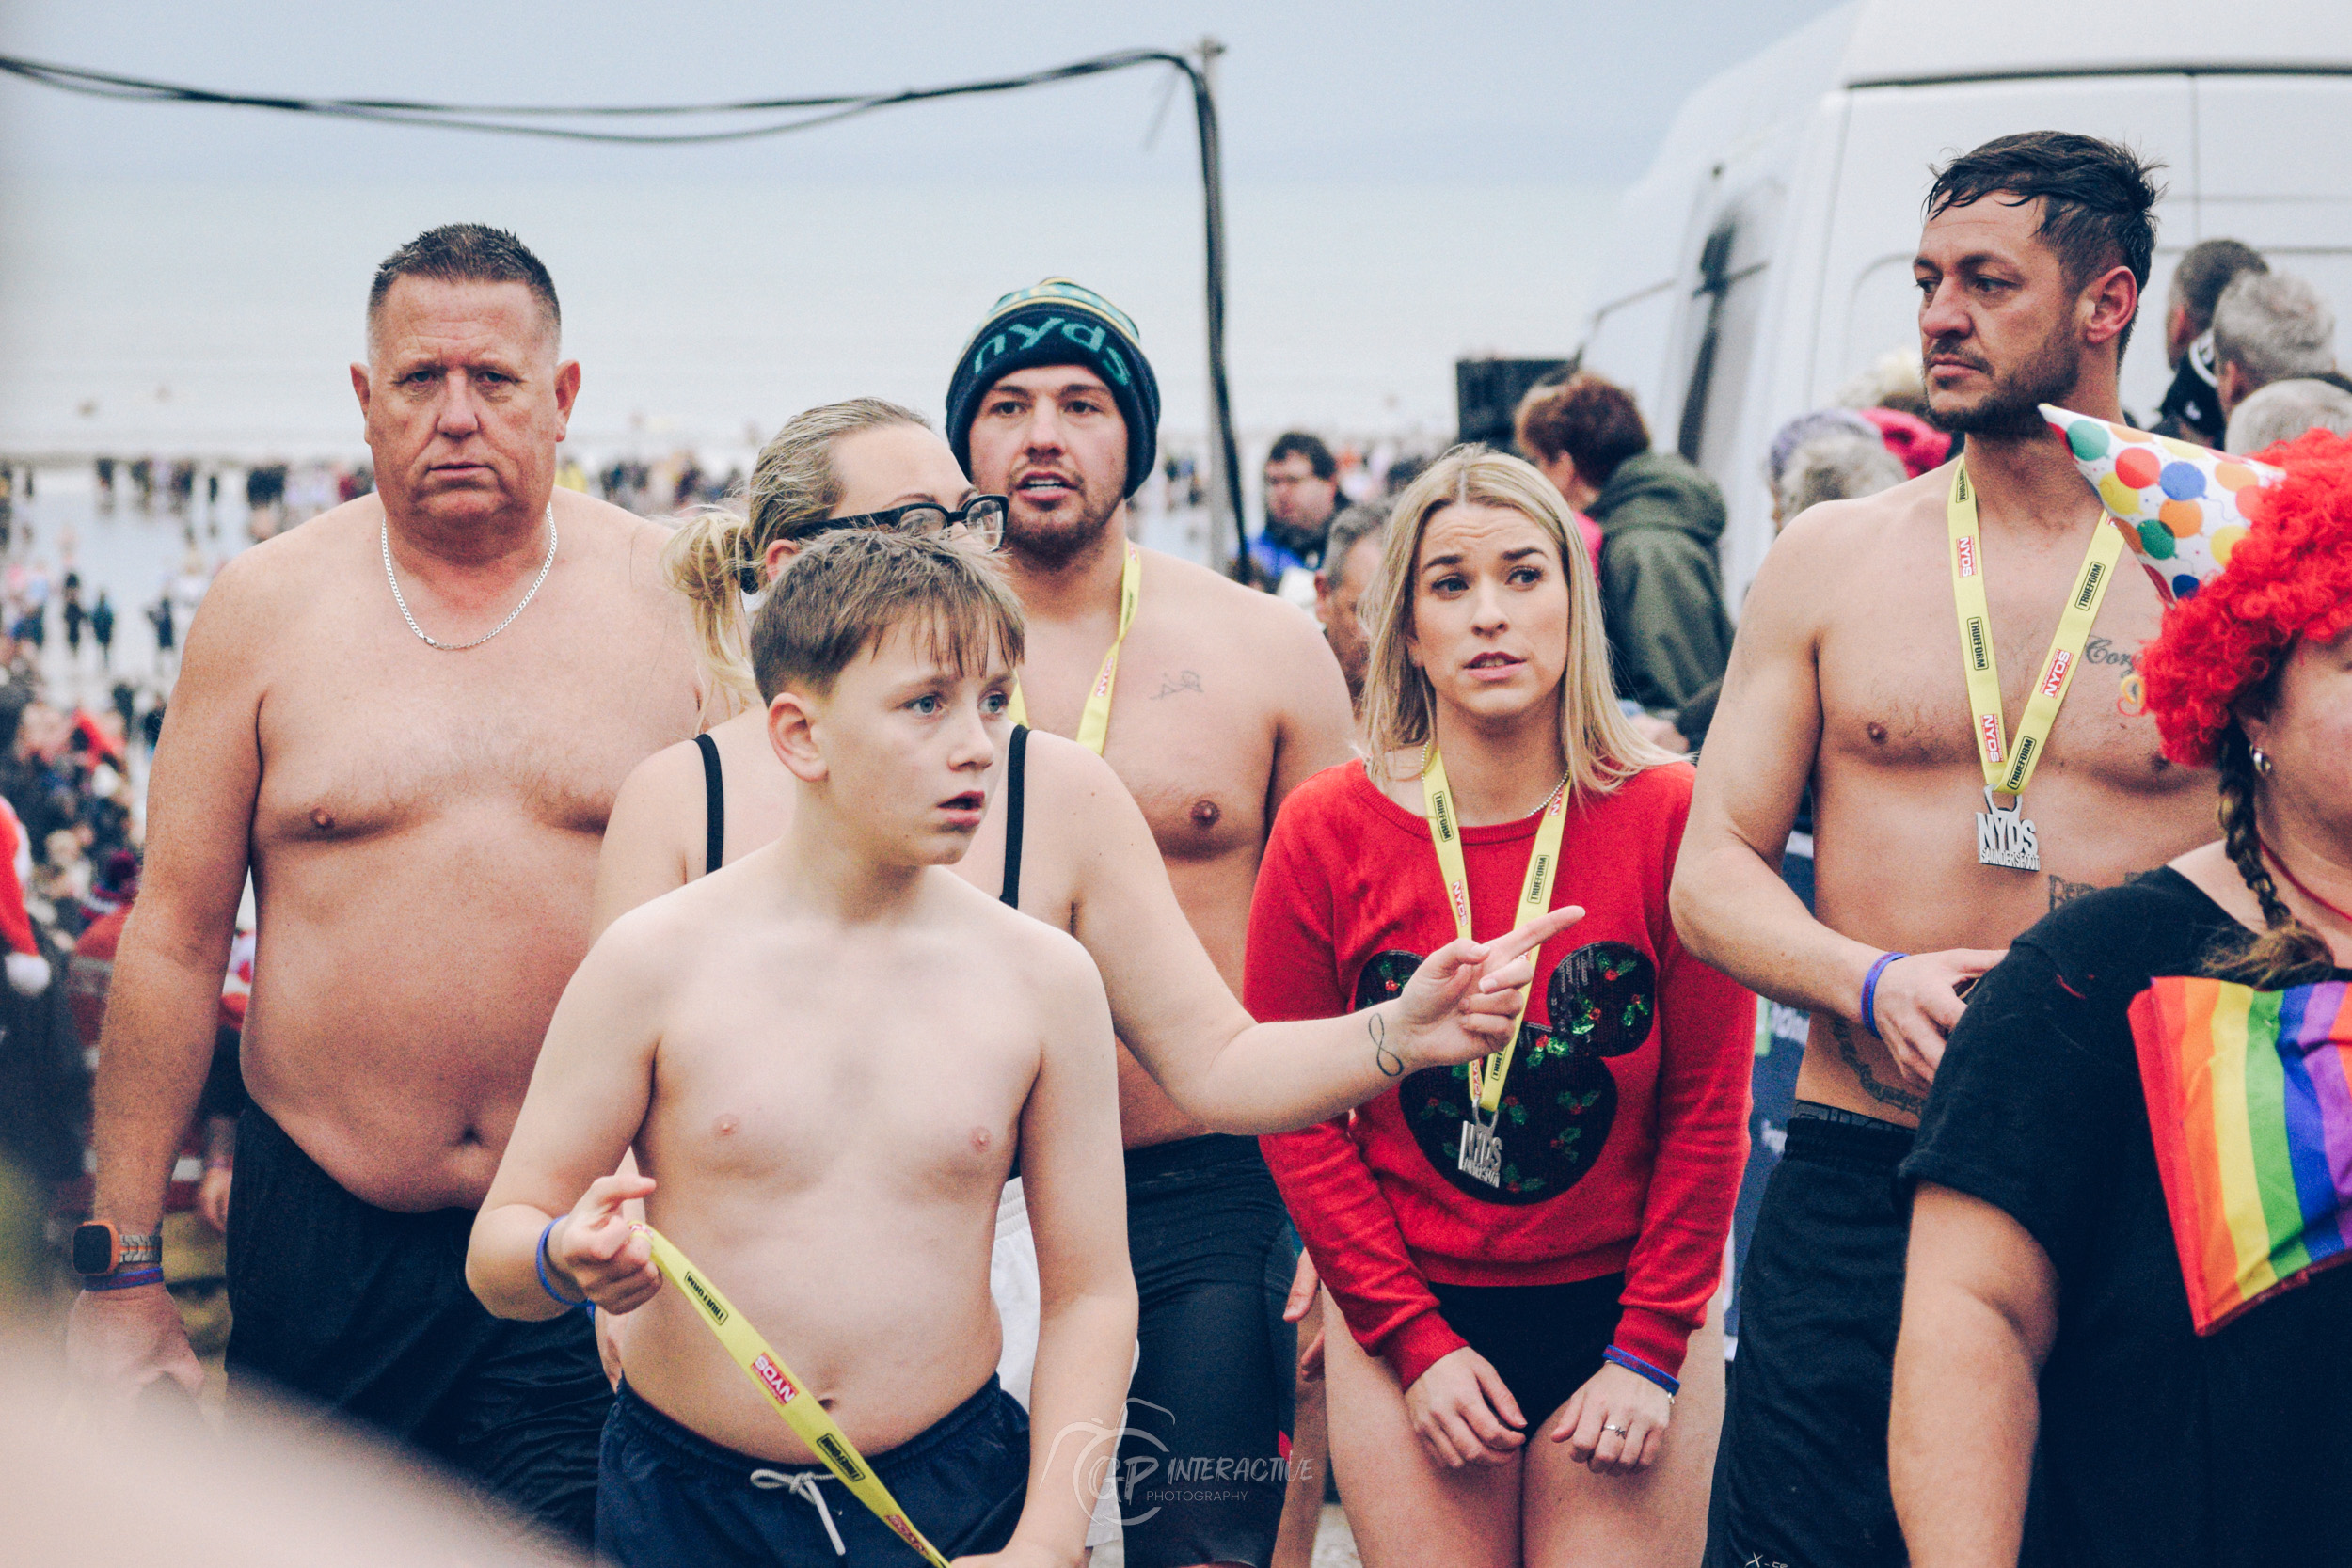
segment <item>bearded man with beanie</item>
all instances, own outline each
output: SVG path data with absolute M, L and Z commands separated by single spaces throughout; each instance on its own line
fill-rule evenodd
M 1352 717 L 1345 681 L 1313 622 L 1295 607 L 1128 540 L 1128 499 L 1153 467 L 1159 392 L 1135 322 L 1105 298 L 1068 279 L 1053 278 L 998 299 L 961 353 L 947 391 L 945 436 L 978 488 L 1010 498 L 1000 560 L 1026 611 L 1027 652 L 1014 707 L 1015 721 L 1075 738 L 1104 756 L 1143 809 L 1187 920 L 1236 994 L 1255 874 L 1279 802 L 1313 773 L 1348 758 Z M 1119 1065 L 1131 1255 L 1140 1297 L 1140 1349 L 1117 1476 L 1127 1561 L 1136 1568 L 1270 1562 L 1282 1510 L 1295 1337 L 1280 1314 L 1298 1243 L 1253 1139 L 1215 1135 L 1184 1114 L 1122 1046 Z

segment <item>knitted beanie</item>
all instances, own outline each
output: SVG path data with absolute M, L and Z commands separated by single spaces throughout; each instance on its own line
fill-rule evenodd
M 946 394 L 945 433 L 957 460 L 971 472 L 969 432 L 984 394 L 1007 373 L 1034 366 L 1081 365 L 1100 375 L 1119 407 L 1126 426 L 1128 448 L 1124 493 L 1131 497 L 1152 471 L 1155 462 L 1159 395 L 1154 375 L 1139 346 L 1139 334 L 1131 318 L 1100 295 L 1069 279 L 1056 277 L 1001 296 L 962 351 Z

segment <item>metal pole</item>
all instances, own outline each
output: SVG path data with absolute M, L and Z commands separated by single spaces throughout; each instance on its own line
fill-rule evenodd
M 1227 46 L 1209 35 L 1199 45 L 1200 67 L 1195 104 L 1200 142 L 1204 209 L 1204 285 L 1210 436 L 1209 466 L 1210 558 L 1214 566 L 1243 581 L 1248 579 L 1238 467 L 1239 461 L 1225 359 L 1226 265 L 1222 199 L 1221 147 L 1214 99 L 1216 67 Z

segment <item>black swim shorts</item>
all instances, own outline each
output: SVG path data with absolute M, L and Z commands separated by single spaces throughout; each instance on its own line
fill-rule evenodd
M 1295 1234 L 1254 1138 L 1215 1135 L 1133 1149 L 1126 1156 L 1129 1241 L 1139 1298 L 1139 1362 L 1130 1391 L 1115 1484 L 1128 1568 L 1178 1568 L 1223 1560 L 1263 1566 L 1269 1562 L 1286 1489 L 1296 1350 L 1295 1330 L 1280 1318 L 1299 1251 Z
M 1575 1391 L 1598 1371 L 1620 1318 L 1624 1275 L 1616 1274 L 1587 1280 L 1528 1286 L 1481 1287 L 1429 1283 L 1444 1323 L 1496 1369 L 1520 1408 L 1531 1439 Z
M 724 1568 L 736 1564 L 773 1568 L 899 1568 L 918 1562 L 916 1554 L 824 1468 L 769 1462 L 710 1442 L 623 1386 L 603 1435 L 596 1531 L 598 1559 L 624 1568 Z M 998 1551 L 1010 1540 L 1025 1499 L 1029 1456 L 1026 1415 L 992 1375 L 982 1387 L 927 1431 L 889 1450 L 866 1456 L 872 1468 L 917 1528 L 947 1558 Z
M 1709 1513 L 1706 1568 L 1900 1568 L 1907 1556 L 1890 1497 L 1886 1447 L 1893 1359 L 1900 1316 L 1909 1213 L 1899 1199 L 1893 1173 L 1915 1141 L 1911 1129 L 1800 1102 L 1788 1129 L 1786 1151 L 1764 1194 L 1746 1263 L 1741 1335 L 1732 1362 Z
M 240 1116 L 227 1244 L 232 1330 L 227 1354 L 231 1398 L 256 1388 L 320 1407 L 389 1435 L 583 1546 L 592 1538 L 598 1440 L 612 1399 L 585 1313 L 568 1313 L 540 1323 L 501 1320 L 487 1312 L 466 1286 L 462 1272 L 475 1212 L 460 1208 L 405 1214 L 370 1206 L 342 1188 L 257 1106 L 248 1103 Z

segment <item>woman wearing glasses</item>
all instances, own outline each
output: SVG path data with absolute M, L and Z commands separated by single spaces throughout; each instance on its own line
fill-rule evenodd
M 1498 933 L 1572 901 L 1585 908 L 1576 930 L 1539 950 L 1539 980 L 1508 1055 L 1413 1072 L 1352 1116 L 1263 1140 L 1268 1162 L 1346 1329 L 1327 1315 L 1326 1368 L 1334 1465 L 1365 1564 L 1685 1564 L 1698 1560 L 1723 1380 L 1721 1338 L 1701 1327 L 1719 1277 L 1744 1149 L 1755 1000 L 1680 947 L 1666 895 L 1692 792 L 1692 770 L 1638 737 L 1613 701 L 1593 567 L 1553 485 L 1520 459 L 1466 448 L 1441 458 L 1397 500 L 1377 585 L 1363 607 L 1374 635 L 1363 699 L 1370 757 L 1321 772 L 1284 802 L 1257 880 L 1248 948 L 1246 998 L 1261 1019 L 1327 1017 L 1389 995 L 1397 978 L 1458 932 Z

